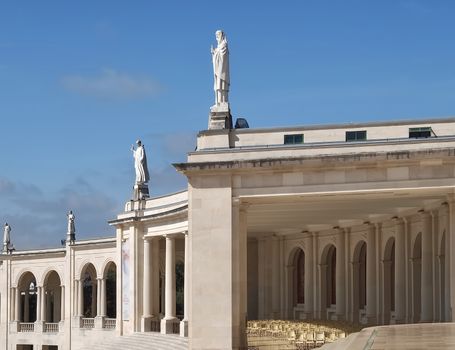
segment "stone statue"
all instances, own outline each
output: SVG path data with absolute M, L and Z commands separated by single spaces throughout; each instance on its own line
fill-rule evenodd
M 8 252 L 10 248 L 11 244 L 10 234 L 11 230 L 11 228 L 9 224 L 7 223 L 6 222 L 4 227 L 3 246 L 3 250 L 4 252 Z
M 75 239 L 75 231 L 76 233 L 75 226 L 75 216 L 71 210 L 70 210 L 68 214 L 67 213 L 68 223 L 67 240 L 72 241 L 76 240 Z
M 228 103 L 228 93 L 230 84 L 229 63 L 229 52 L 228 48 L 227 39 L 223 31 L 218 29 L 215 34 L 217 42 L 217 47 L 215 48 L 211 47 L 212 58 L 214 73 L 215 105 L 226 104 Z
M 133 154 L 135 162 L 135 167 L 136 177 L 135 184 L 146 184 L 149 180 L 149 174 L 147 165 L 147 161 L 145 149 L 140 140 L 136 141 L 137 146 L 136 150 L 133 145 L 131 148 Z

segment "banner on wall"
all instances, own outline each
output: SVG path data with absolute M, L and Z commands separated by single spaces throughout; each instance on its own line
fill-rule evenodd
M 127 241 L 122 242 L 122 305 L 123 317 L 122 315 L 123 320 L 129 320 L 130 310 L 130 259 L 129 240 L 125 240 Z

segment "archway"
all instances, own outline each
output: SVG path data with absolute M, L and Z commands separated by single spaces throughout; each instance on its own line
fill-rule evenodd
M 395 310 L 395 238 L 391 236 L 388 240 L 385 246 L 384 254 L 383 259 L 383 274 L 384 278 L 383 289 L 383 324 L 390 324 L 392 314 Z
M 421 268 L 422 246 L 422 235 L 420 232 L 415 239 L 412 251 L 412 259 L 411 257 L 412 265 L 412 308 L 413 314 L 412 318 L 413 322 L 420 322 L 421 306 Z
M 88 318 L 93 318 L 97 316 L 97 295 L 96 270 L 92 263 L 88 263 L 84 268 L 81 275 L 81 280 L 83 284 L 83 307 L 82 311 L 83 317 Z
M 36 277 L 30 272 L 25 272 L 20 278 L 17 286 L 19 293 L 19 300 L 16 300 L 16 303 L 19 303 L 18 308 L 19 313 L 16 316 L 18 321 L 23 322 L 32 323 L 37 320 L 37 305 L 38 299 Z
M 290 318 L 301 318 L 299 314 L 300 312 L 304 312 L 305 294 L 305 253 L 301 247 L 295 247 L 289 255 L 286 272 L 287 274 L 287 316 Z
M 107 318 L 116 318 L 117 303 L 116 299 L 117 289 L 117 281 L 116 283 L 117 271 L 116 265 L 114 262 L 110 262 L 106 267 L 104 274 L 105 284 L 106 285 L 105 296 L 104 294 L 106 308 L 105 310 Z
M 321 258 L 321 272 L 321 300 L 320 298 L 321 306 L 321 319 L 330 318 L 328 314 L 335 311 L 336 299 L 336 247 L 332 244 L 328 244 L 324 249 Z
M 45 308 L 43 316 L 43 322 L 55 323 L 59 322 L 61 319 L 62 294 L 61 291 L 61 281 L 59 276 L 56 271 L 52 270 L 46 275 L 43 288 L 45 301 L 44 302 Z
M 352 306 L 352 316 L 353 322 L 357 322 L 361 321 L 360 313 L 366 314 L 366 246 L 366 241 L 361 241 L 357 243 L 353 254 L 352 273 L 353 277 Z

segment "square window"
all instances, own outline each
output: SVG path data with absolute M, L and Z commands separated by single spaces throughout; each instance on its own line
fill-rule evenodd
M 363 141 L 367 139 L 366 130 L 361 130 L 363 131 L 346 131 L 346 140 L 347 142 L 356 141 Z
M 422 127 L 418 128 L 409 128 L 409 138 L 427 138 L 431 137 L 433 132 L 432 131 L 431 127 Z
M 303 134 L 294 134 L 292 135 L 284 135 L 284 144 L 301 144 L 305 141 L 304 140 Z

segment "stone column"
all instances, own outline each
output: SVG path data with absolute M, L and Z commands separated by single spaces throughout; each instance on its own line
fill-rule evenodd
M 180 324 L 180 336 L 187 337 L 188 335 L 189 305 L 189 270 L 190 259 L 189 256 L 189 241 L 188 232 L 185 232 L 184 235 L 185 239 L 184 266 L 184 317 Z
M 310 234 L 310 238 L 307 241 L 307 248 L 305 252 L 305 261 L 304 270 L 305 268 L 304 302 L 305 312 L 307 319 L 314 319 L 313 290 L 313 262 L 314 264 L 313 257 L 313 242 L 314 238 L 313 234 Z
M 169 334 L 173 333 L 173 324 L 179 321 L 175 317 L 176 309 L 176 297 L 175 274 L 175 237 L 167 235 L 166 238 L 166 246 L 165 269 L 165 316 L 161 322 L 161 334 Z
M 263 320 L 266 316 L 265 303 L 265 256 L 266 256 L 265 249 L 266 245 L 265 240 L 262 236 L 258 238 L 258 318 Z M 289 299 L 289 309 L 291 312 L 293 306 L 292 303 L 292 299 Z M 292 274 L 291 277 L 292 279 Z
M 446 223 L 444 255 L 444 304 L 445 308 L 443 318 L 444 321 L 450 321 L 451 317 L 450 300 L 450 280 L 451 282 L 450 273 L 450 233 L 451 235 L 450 226 L 450 216 L 449 205 L 446 203 L 441 207 L 442 215 L 445 215 Z
M 19 287 L 16 287 L 15 290 L 15 313 L 14 317 L 15 321 L 20 322 L 20 303 L 21 305 L 20 291 Z
M 394 218 L 395 228 L 395 299 L 395 323 L 406 323 L 406 284 L 405 271 L 406 267 L 405 256 L 405 235 L 404 224 L 403 220 L 399 218 Z
M 83 280 L 78 280 L 79 294 L 78 309 L 78 316 L 82 317 L 85 315 L 83 314 L 84 310 L 83 309 L 84 305 L 83 290 L 84 292 L 83 284 Z
M 28 288 L 25 292 L 24 299 L 24 322 L 30 322 L 29 305 L 29 291 Z
M 319 289 L 318 287 L 319 293 L 319 315 L 318 315 L 320 319 L 327 319 L 327 285 L 325 281 L 326 281 L 327 277 L 327 264 L 320 264 L 318 265 L 319 269 Z
M 106 286 L 106 278 L 102 278 L 104 279 L 101 279 L 101 315 L 102 317 L 106 317 L 106 305 L 107 301 Z
M 377 323 L 377 319 L 376 300 L 377 300 L 376 293 L 377 287 L 376 280 L 376 240 L 375 236 L 376 232 L 375 224 L 368 224 L 367 231 L 367 236 L 366 273 L 366 286 L 367 290 L 366 299 L 366 312 L 367 320 L 368 324 L 372 325 Z
M 105 294 L 103 297 L 103 278 L 97 278 L 96 295 L 96 311 L 95 324 L 95 328 L 100 329 L 104 328 L 104 318 L 102 312 L 102 307 L 103 301 L 105 298 Z M 93 298 L 92 300 L 92 307 L 93 305 Z
M 46 291 L 44 286 L 42 286 L 41 289 L 41 321 L 46 322 L 46 307 L 47 306 L 46 299 Z
M 160 267 L 159 269 L 160 263 L 160 252 L 159 243 L 160 243 L 158 238 L 153 238 L 153 244 L 151 248 L 151 275 L 151 306 L 152 314 L 155 318 L 159 318 L 160 308 Z
M 97 278 L 97 284 L 96 291 L 97 295 L 96 300 L 96 316 L 101 316 L 101 279 L 99 278 Z
M 61 314 L 60 317 L 60 321 L 64 321 L 65 319 L 65 286 L 63 285 L 61 285 L 60 292 L 60 310 Z
M 421 269 L 422 273 L 421 280 L 421 322 L 430 322 L 433 320 L 432 309 L 433 300 L 432 277 L 432 230 L 431 217 L 430 213 L 421 211 L 420 215 L 422 226 L 422 250 Z
M 286 285 L 285 304 L 286 313 L 285 318 L 293 319 L 293 292 L 292 288 L 289 288 L 290 285 L 293 278 L 294 265 L 286 265 L 285 268 Z M 259 287 L 258 289 L 258 294 L 259 292 Z M 258 317 L 260 319 L 259 314 Z
M 37 303 L 36 316 L 36 322 L 38 322 L 42 321 L 41 309 L 42 303 L 41 304 L 42 294 L 42 287 L 36 287 L 37 298 L 36 303 Z
M 274 319 L 278 319 L 280 315 L 280 297 L 281 299 L 280 290 L 280 260 L 279 241 L 278 237 L 274 235 L 274 236 L 270 238 L 271 250 L 272 255 L 271 258 L 272 263 L 271 266 L 271 311 L 270 316 Z
M 336 262 L 336 315 L 338 320 L 341 320 L 345 318 L 345 288 L 346 284 L 345 269 L 345 233 L 344 229 L 338 229 L 339 231 L 337 237 Z
M 150 239 L 144 238 L 144 253 L 143 276 L 143 308 L 141 324 L 141 328 L 143 332 L 151 330 L 151 326 L 150 321 L 152 317 L 151 300 L 151 250 L 152 242 Z

